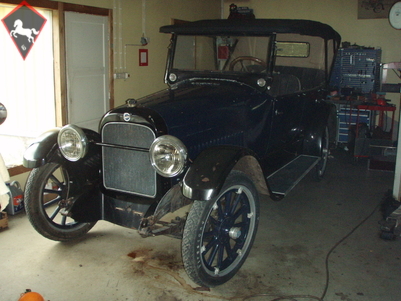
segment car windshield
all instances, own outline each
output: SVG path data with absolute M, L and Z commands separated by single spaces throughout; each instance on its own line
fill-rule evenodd
M 241 80 L 250 80 L 255 77 L 248 76 L 253 74 L 265 78 L 270 77 L 272 81 L 269 90 L 272 95 L 285 95 L 317 88 L 325 84 L 328 76 L 335 49 L 335 40 L 327 40 L 318 36 L 293 33 L 278 33 L 266 36 L 216 35 L 177 35 L 174 48 L 174 56 L 170 70 L 176 77 L 176 73 L 187 74 L 179 79 L 181 80 L 196 73 L 198 77 L 201 73 L 211 79 L 215 74 L 219 79 L 230 78 L 241 75 Z
M 173 68 L 188 71 L 202 71 L 223 72 L 261 73 L 267 70 L 268 57 L 270 41 L 270 37 L 262 36 L 197 36 L 179 35 L 176 42 Z

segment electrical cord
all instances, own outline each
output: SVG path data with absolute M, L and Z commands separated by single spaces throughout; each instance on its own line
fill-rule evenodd
M 329 285 L 330 280 L 329 261 L 330 256 L 337 247 L 349 237 L 363 224 L 375 213 L 380 206 L 380 202 L 370 214 L 366 217 L 360 222 L 345 236 L 341 239 L 331 248 L 327 254 L 325 259 L 326 281 L 324 289 L 321 297 L 310 295 L 292 295 L 284 296 L 269 294 L 257 294 L 246 297 L 241 299 L 242 301 L 249 300 L 249 299 L 263 296 L 268 297 L 272 297 L 276 298 L 269 301 L 279 301 L 283 300 L 296 301 L 299 299 L 307 299 L 305 298 L 321 301 L 323 301 L 326 295 Z
M 320 298 L 321 301 L 323 301 L 324 298 L 327 292 L 329 285 L 330 278 L 329 267 L 329 258 L 333 251 L 343 242 L 350 236 L 375 213 L 380 206 L 380 202 L 378 205 L 376 205 L 372 212 L 359 223 L 345 236 L 334 245 L 330 250 L 326 256 L 325 262 L 326 276 L 326 282 L 324 290 L 321 297 Z

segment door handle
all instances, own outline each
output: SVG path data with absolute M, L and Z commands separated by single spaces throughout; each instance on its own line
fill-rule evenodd
M 278 116 L 278 115 L 282 115 L 285 113 L 282 111 L 280 111 L 276 109 L 275 111 L 275 115 Z

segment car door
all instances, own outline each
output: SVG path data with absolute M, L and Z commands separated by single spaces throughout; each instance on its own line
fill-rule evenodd
M 273 151 L 280 151 L 294 152 L 296 151 L 295 147 L 297 142 L 301 136 L 303 130 L 302 123 L 304 114 L 305 94 L 301 93 L 287 95 L 275 97 L 273 108 L 273 112 L 272 127 L 269 146 Z

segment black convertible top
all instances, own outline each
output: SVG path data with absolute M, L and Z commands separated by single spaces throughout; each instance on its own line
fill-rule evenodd
M 294 33 L 313 36 L 318 36 L 328 40 L 333 39 L 339 43 L 341 39 L 340 35 L 329 25 L 315 21 L 307 20 L 285 19 L 255 19 L 251 20 L 231 19 L 216 19 L 212 20 L 203 20 L 185 23 L 181 24 L 164 26 L 160 28 L 160 32 L 165 33 L 170 33 L 188 35 L 212 35 L 216 34 L 233 35 L 268 35 L 276 33 Z

